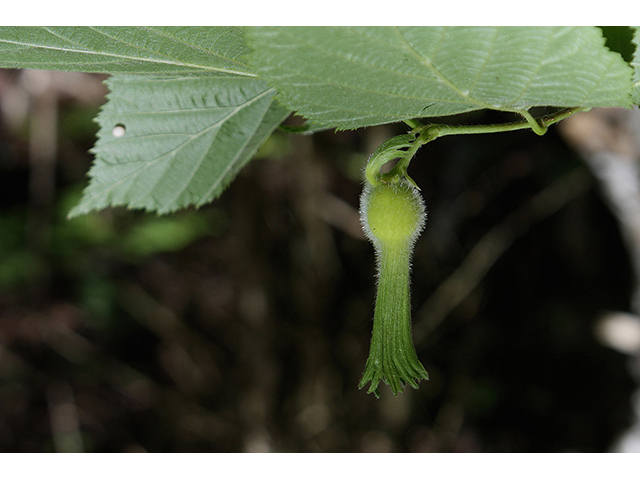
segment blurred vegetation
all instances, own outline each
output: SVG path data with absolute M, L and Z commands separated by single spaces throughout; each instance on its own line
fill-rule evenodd
M 91 121 L 105 97 L 101 76 L 0 70 L 0 451 L 307 452 L 507 452 L 606 451 L 631 421 L 630 396 L 635 385 L 627 370 L 627 357 L 600 344 L 593 332 L 602 311 L 629 309 L 631 273 L 618 229 L 585 166 L 554 129 L 541 138 L 528 131 L 441 139 L 423 148 L 411 165 L 411 176 L 421 187 L 430 211 L 427 227 L 415 250 L 412 291 L 417 350 L 432 379 L 394 398 L 384 385 L 380 401 L 356 388 L 368 354 L 375 285 L 373 250 L 361 234 L 357 212 L 361 170 L 368 155 L 385 139 L 404 130 L 401 125 L 308 136 L 277 132 L 219 200 L 208 206 L 163 217 L 117 208 L 69 220 L 64 218 L 84 187 L 97 125 Z M 462 119 L 469 122 L 506 121 L 507 117 L 486 113 Z

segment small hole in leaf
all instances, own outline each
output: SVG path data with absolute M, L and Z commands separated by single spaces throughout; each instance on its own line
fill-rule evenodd
M 115 125 L 112 131 L 112 135 L 117 138 L 123 137 L 126 131 L 125 126 L 122 124 L 118 124 L 116 125 Z

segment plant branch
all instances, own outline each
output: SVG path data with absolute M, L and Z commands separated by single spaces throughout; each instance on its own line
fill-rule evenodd
M 536 119 L 526 109 L 517 112 L 523 117 L 524 121 L 501 124 L 477 125 L 458 125 L 432 124 L 424 125 L 415 119 L 404 120 L 406 124 L 412 128 L 412 133 L 395 137 L 382 144 L 371 157 L 367 165 L 365 173 L 367 178 L 372 185 L 377 185 L 380 181 L 389 182 L 394 182 L 403 177 L 407 179 L 412 185 L 419 189 L 416 183 L 408 176 L 407 171 L 409 164 L 419 148 L 423 145 L 440 137 L 448 135 L 504 132 L 530 128 L 538 135 L 543 135 L 547 130 L 549 126 L 585 109 L 581 106 L 558 111 Z M 380 169 L 386 162 L 398 158 L 396 165 L 387 174 L 381 174 Z M 414 134 L 418 134 L 417 138 L 413 138 Z
M 423 144 L 427 143 L 439 137 L 450 135 L 506 132 L 530 128 L 539 135 L 544 134 L 549 126 L 562 120 L 580 111 L 585 111 L 584 107 L 576 107 L 563 110 L 535 119 L 528 111 L 524 110 L 516 112 L 525 117 L 524 121 L 501 124 L 475 125 L 457 125 L 435 124 L 425 125 L 414 127 L 415 121 L 407 122 L 419 136 L 417 141 Z

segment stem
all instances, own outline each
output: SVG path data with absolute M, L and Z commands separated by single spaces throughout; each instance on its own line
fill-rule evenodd
M 381 144 L 371 156 L 368 161 L 365 170 L 365 179 L 372 185 L 376 186 L 382 181 L 394 181 L 398 178 L 396 166 L 392 171 L 387 174 L 381 174 L 380 171 L 383 165 L 396 158 L 404 158 L 410 151 L 412 156 L 420 145 L 415 146 L 415 134 L 407 134 L 394 137 Z M 403 150 L 405 148 L 409 149 L 407 151 Z
M 575 107 L 556 112 L 552 114 L 542 117 L 536 120 L 526 110 L 516 112 L 525 117 L 525 121 L 516 122 L 501 124 L 477 125 L 456 125 L 434 124 L 418 127 L 415 131 L 421 133 L 417 141 L 424 144 L 443 136 L 449 135 L 466 134 L 494 133 L 512 131 L 531 128 L 539 135 L 543 134 L 549 126 L 562 120 L 578 112 L 586 110 L 584 107 Z
M 424 125 L 417 120 L 413 119 L 407 119 L 409 120 L 404 120 L 404 124 L 405 123 L 412 129 L 416 130 L 424 126 Z
M 533 131 L 537 134 L 541 136 L 545 134 L 549 126 L 540 123 L 526 110 L 521 110 L 519 113 L 523 116 Z
M 396 165 L 386 174 L 382 175 L 383 179 L 398 179 L 403 177 L 407 179 L 415 188 L 420 189 L 413 179 L 407 174 L 407 170 L 410 163 L 417 151 L 423 144 L 418 141 L 414 141 L 403 156 L 398 161 Z
M 372 381 L 367 393 L 373 393 L 379 398 L 378 386 L 381 380 L 387 383 L 396 397 L 407 383 L 414 388 L 418 388 L 418 382 L 423 379 L 428 381 L 428 374 L 418 359 L 412 339 L 410 307 L 410 264 L 411 246 L 404 243 L 383 245 L 376 243 L 377 262 L 379 279 L 370 352 L 359 388 Z
M 365 176 L 371 185 L 377 185 L 381 182 L 393 183 L 404 177 L 415 187 L 419 189 L 416 183 L 408 176 L 407 171 L 409 164 L 419 148 L 423 145 L 440 137 L 450 135 L 506 132 L 530 128 L 538 135 L 543 135 L 547 130 L 549 126 L 580 111 L 587 110 L 582 107 L 575 107 L 559 111 L 549 115 L 536 119 L 526 110 L 516 111 L 525 119 L 524 121 L 501 124 L 477 125 L 457 125 L 435 124 L 424 125 L 414 119 L 405 120 L 406 124 L 412 128 L 412 134 L 401 135 L 390 139 L 379 147 L 370 158 L 365 170 Z M 380 169 L 386 162 L 399 158 L 397 163 L 387 174 L 381 174 Z M 415 133 L 420 134 L 415 139 Z

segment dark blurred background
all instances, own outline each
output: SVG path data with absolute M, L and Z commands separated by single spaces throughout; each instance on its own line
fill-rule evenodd
M 104 76 L 75 73 L 0 70 L 0 452 L 88 452 L 597 452 L 621 449 L 619 439 L 633 425 L 634 357 L 640 345 L 634 301 L 636 269 L 620 216 L 588 159 L 593 152 L 612 151 L 631 137 L 622 136 L 634 110 L 593 111 L 539 137 L 529 131 L 442 138 L 422 148 L 409 169 L 429 205 L 429 222 L 414 252 L 412 294 L 415 342 L 432 380 L 394 397 L 385 385 L 380 400 L 356 388 L 368 354 L 375 290 L 374 249 L 363 239 L 357 214 L 361 171 L 369 154 L 389 136 L 407 131 L 402 124 L 344 132 L 323 132 L 306 136 L 277 131 L 218 201 L 164 217 L 116 208 L 69 220 L 65 218 L 86 185 L 97 125 L 92 121 L 105 99 Z M 484 112 L 453 119 L 468 123 L 513 121 L 511 116 Z

